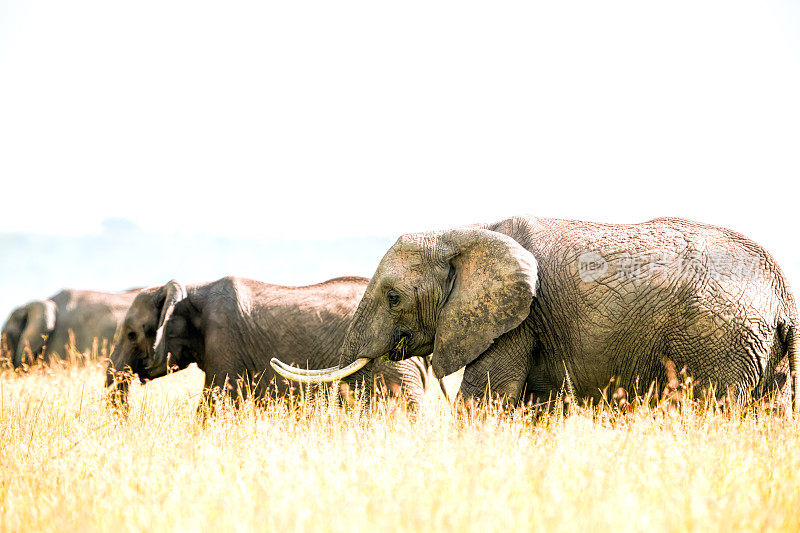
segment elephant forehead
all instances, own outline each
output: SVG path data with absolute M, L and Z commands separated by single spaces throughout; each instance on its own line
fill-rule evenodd
M 435 260 L 440 259 L 442 255 L 448 252 L 442 248 L 443 244 L 440 238 L 441 232 L 427 232 L 423 233 L 407 234 L 400 237 L 393 246 L 391 250 L 420 254 L 425 260 Z
M 137 297 L 137 298 L 133 305 L 130 307 L 125 319 L 126 324 L 131 325 L 140 323 L 155 318 L 156 310 L 155 306 L 151 298 L 142 297 L 142 298 Z
M 396 248 L 411 250 L 420 250 L 431 247 L 435 242 L 437 236 L 433 233 L 426 232 L 424 233 L 413 233 L 405 234 L 399 237 L 395 245 Z
M 429 271 L 431 267 L 431 262 L 421 250 L 397 249 L 392 249 L 385 257 L 381 266 L 381 274 L 386 277 L 395 276 L 402 278 L 413 275 L 422 275 Z

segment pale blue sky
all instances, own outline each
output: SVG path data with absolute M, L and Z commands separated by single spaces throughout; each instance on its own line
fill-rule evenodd
M 128 218 L 149 231 L 205 233 L 235 237 L 329 238 L 358 235 L 387 235 L 522 214 L 630 222 L 668 214 L 732 226 L 766 244 L 785 265 L 800 263 L 795 234 L 798 218 L 794 186 L 800 176 L 800 13 L 797 2 L 734 1 L 612 2 L 377 2 L 373 1 L 213 2 L 154 0 L 126 3 L 103 0 L 0 2 L 0 178 L 3 184 L 0 231 L 72 234 L 98 233 L 105 217 Z

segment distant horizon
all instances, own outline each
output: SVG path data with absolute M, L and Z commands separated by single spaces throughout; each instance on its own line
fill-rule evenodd
M 28 236 L 76 238 L 89 238 L 112 234 L 118 234 L 127 232 L 165 236 L 201 237 L 248 241 L 310 241 L 321 240 L 328 241 L 340 239 L 361 238 L 387 238 L 388 235 L 365 233 L 357 233 L 338 236 L 315 237 L 311 236 L 300 236 L 292 237 L 272 234 L 260 237 L 256 235 L 238 235 L 226 233 L 216 233 L 212 231 L 191 231 L 179 228 L 171 229 L 151 229 L 141 226 L 131 219 L 114 217 L 107 217 L 99 221 L 94 231 L 76 231 L 64 232 L 40 230 L 41 231 L 4 230 L 0 227 L 0 236 L 22 235 Z

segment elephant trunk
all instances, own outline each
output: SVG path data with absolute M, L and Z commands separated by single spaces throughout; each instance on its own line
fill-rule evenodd
M 19 334 L 15 335 L 11 332 L 4 330 L 0 335 L 0 356 L 5 357 L 16 369 L 16 351 L 19 339 Z
M 130 379 L 116 379 L 115 374 L 110 368 L 107 372 L 106 385 L 108 389 L 106 398 L 108 406 L 125 414 L 129 411 L 128 397 L 130 385 Z
M 129 350 L 120 349 L 118 345 L 114 347 L 109 359 L 106 370 L 105 386 L 107 390 L 107 400 L 109 407 L 120 410 L 127 414 L 128 406 L 128 396 L 131 382 L 134 378 L 134 374 L 138 375 L 140 380 L 148 378 L 139 357 Z
M 372 398 L 374 390 L 374 386 L 376 365 L 372 359 L 371 363 L 341 380 L 339 386 L 339 396 L 341 401 L 348 407 L 355 407 L 360 399 Z
M 390 354 L 399 340 L 395 326 L 387 314 L 376 312 L 378 306 L 374 288 L 369 286 L 356 311 L 343 341 L 339 359 L 340 368 L 348 365 L 360 358 L 366 358 L 373 359 Z
M 52 300 L 47 300 L 29 303 L 24 309 L 25 319 L 24 328 L 21 332 L 13 353 L 13 367 L 20 368 L 28 355 L 35 357 L 43 353 L 47 341 L 55 328 L 57 310 L 56 305 Z
M 116 373 L 112 366 L 109 361 L 109 363 L 106 369 L 106 375 L 105 388 L 108 388 L 114 386 L 116 379 Z
M 27 305 L 16 309 L 11 313 L 2 328 L 0 335 L 0 353 L 7 358 L 9 362 L 14 363 L 18 347 L 22 333 L 27 324 Z

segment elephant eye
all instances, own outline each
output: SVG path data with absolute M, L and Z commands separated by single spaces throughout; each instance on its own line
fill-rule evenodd
M 127 335 L 128 340 L 132 342 L 135 342 L 137 338 L 137 336 L 136 332 L 132 331 L 129 331 Z
M 400 300 L 400 296 L 398 292 L 394 290 L 390 290 L 387 294 L 387 300 L 390 307 L 393 307 L 399 304 Z

